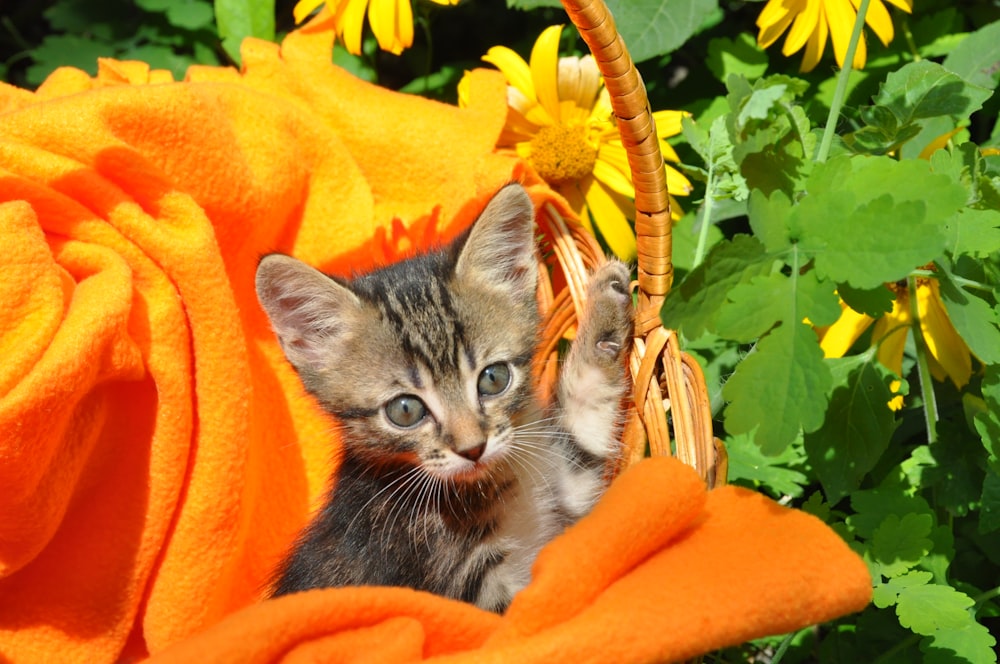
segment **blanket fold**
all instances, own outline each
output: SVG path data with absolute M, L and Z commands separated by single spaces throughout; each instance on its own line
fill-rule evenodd
M 182 83 L 141 63 L 102 61 L 96 78 L 72 69 L 58 70 L 34 93 L 0 84 L 0 456 L 0 660 L 9 661 L 269 661 L 335 657 L 344 661 L 408 661 L 435 656 L 497 662 L 569 648 L 636 662 L 680 656 L 829 618 L 864 606 L 870 591 L 863 565 L 828 528 L 743 490 L 705 491 L 692 474 L 672 461 L 647 461 L 617 482 L 597 511 L 542 553 L 533 583 L 502 618 L 453 602 L 397 588 L 323 591 L 258 603 L 273 569 L 323 494 L 336 461 L 336 428 L 304 394 L 256 303 L 252 276 L 261 253 L 289 252 L 330 272 L 347 274 L 457 236 L 502 183 L 525 180 L 538 204 L 557 199 L 516 157 L 493 150 L 506 118 L 506 86 L 498 72 L 473 71 L 469 106 L 463 109 L 388 91 L 355 79 L 330 63 L 332 28 L 323 16 L 277 45 L 248 39 L 243 48 L 244 69 L 193 67 Z M 610 650 L 585 634 L 604 620 L 618 633 Z M 645 629 L 628 622 L 644 611 Z

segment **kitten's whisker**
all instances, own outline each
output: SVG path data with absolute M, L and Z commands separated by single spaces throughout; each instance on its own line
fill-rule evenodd
M 419 467 L 414 467 L 402 473 L 399 477 L 394 479 L 374 495 L 359 509 L 354 517 L 348 524 L 344 531 L 345 536 L 349 532 L 360 515 L 364 513 L 367 508 L 382 494 L 400 482 L 404 481 L 409 475 L 420 471 Z

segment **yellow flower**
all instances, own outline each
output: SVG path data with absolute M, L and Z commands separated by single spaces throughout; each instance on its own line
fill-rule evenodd
M 364 18 L 366 11 L 371 28 L 381 49 L 397 55 L 413 44 L 413 20 L 411 0 L 334 0 L 330 3 L 323 0 L 299 0 L 293 9 L 293 13 L 296 23 L 301 23 L 323 4 L 328 5 L 327 9 L 333 13 L 337 34 L 348 51 L 355 55 L 361 55 L 362 34 Z M 441 5 L 456 5 L 460 0 L 430 0 Z
M 842 315 L 833 325 L 821 331 L 821 347 L 826 357 L 841 357 L 847 352 L 864 331 L 874 323 L 871 341 L 872 345 L 877 345 L 877 359 L 898 376 L 902 376 L 902 361 L 907 334 L 913 324 L 910 299 L 912 295 L 905 282 L 887 285 L 896 295 L 892 310 L 877 320 L 855 311 L 841 303 Z M 972 370 L 970 350 L 951 322 L 940 296 L 939 284 L 935 278 L 917 278 L 916 290 L 918 323 L 929 353 L 928 361 L 932 375 L 938 380 L 949 378 L 958 389 L 968 383 Z M 902 397 L 896 397 L 889 403 L 895 410 L 902 406 Z M 898 382 L 891 387 L 898 390 Z
M 768 0 L 756 22 L 759 29 L 757 40 L 762 49 L 773 44 L 781 34 L 789 30 L 782 49 L 783 55 L 789 56 L 805 48 L 800 70 L 804 72 L 811 71 L 818 63 L 824 52 L 828 35 L 832 40 L 835 57 L 839 66 L 843 66 L 860 0 Z M 891 17 L 882 0 L 871 0 L 865 19 L 867 25 L 884 45 L 888 45 L 895 35 Z M 863 38 L 858 44 L 853 63 L 854 68 L 862 69 L 866 61 L 866 46 Z M 912 13 L 913 0 L 884 0 L 905 12 Z
M 556 25 L 544 30 L 533 47 L 529 64 L 511 49 L 502 46 L 492 47 L 482 59 L 498 67 L 508 81 L 508 118 L 497 146 L 516 150 L 552 188 L 560 192 L 592 233 L 595 225 L 614 253 L 627 260 L 636 254 L 635 236 L 628 220 L 635 193 L 627 158 L 614 121 L 608 93 L 592 56 L 559 58 L 558 49 L 562 26 Z M 665 158 L 678 163 L 679 157 L 662 138 L 680 134 L 682 111 L 664 111 L 653 114 Z M 691 191 L 691 183 L 673 168 L 665 166 L 669 191 L 683 196 Z M 459 85 L 459 105 L 467 102 L 464 80 Z M 680 218 L 681 208 L 671 199 L 674 218 Z

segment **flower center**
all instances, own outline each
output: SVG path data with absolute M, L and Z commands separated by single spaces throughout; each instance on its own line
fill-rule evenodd
M 582 126 L 569 127 L 560 125 L 542 127 L 530 141 L 531 150 L 529 160 L 541 177 L 551 184 L 556 185 L 581 179 L 592 172 L 597 156 L 597 149 L 586 140 L 586 128 Z

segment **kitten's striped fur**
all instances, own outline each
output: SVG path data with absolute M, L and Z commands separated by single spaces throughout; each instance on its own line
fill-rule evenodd
M 467 601 L 500 612 L 530 579 L 530 567 L 540 547 L 588 511 L 603 491 L 606 463 L 616 452 L 625 383 L 623 357 L 632 327 L 627 268 L 614 260 L 593 275 L 581 327 L 562 369 L 554 405 L 540 405 L 532 389 L 529 370 L 539 331 L 533 209 L 521 186 L 509 185 L 496 194 L 467 235 L 445 248 L 347 281 L 332 279 L 292 258 L 275 254 L 261 260 L 256 279 L 258 295 L 285 353 L 310 393 L 342 423 L 343 458 L 327 503 L 304 532 L 278 574 L 275 595 L 317 587 L 353 585 L 403 585 Z

